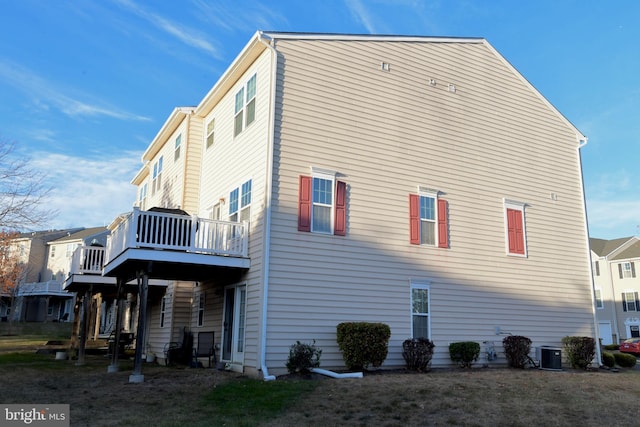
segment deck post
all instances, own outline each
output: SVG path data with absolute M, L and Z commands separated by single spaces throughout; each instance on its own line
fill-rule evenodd
M 93 286 L 90 286 L 85 292 L 83 297 L 82 304 L 82 316 L 80 324 L 80 336 L 78 354 L 78 358 L 75 366 L 81 366 L 85 364 L 85 351 L 87 339 L 88 331 L 88 318 L 90 314 L 91 308 L 91 298 L 92 290 Z
M 116 302 L 116 317 L 115 334 L 113 348 L 111 355 L 111 363 L 108 367 L 108 373 L 118 372 L 119 368 L 118 364 L 119 356 L 119 350 L 120 334 L 122 327 L 122 320 L 124 305 L 124 280 L 121 278 L 116 278 L 117 283 Z
M 144 382 L 144 376 L 142 373 L 142 353 L 144 349 L 145 341 L 146 319 L 147 298 L 148 292 L 148 271 L 139 271 L 137 274 L 138 279 L 139 297 L 139 303 L 138 320 L 136 342 L 136 347 L 133 372 L 129 377 L 129 383 L 140 383 Z

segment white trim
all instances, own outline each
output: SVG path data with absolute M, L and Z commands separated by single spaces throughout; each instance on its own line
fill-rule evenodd
M 311 173 L 312 177 L 316 177 L 331 180 L 335 180 L 336 176 L 337 176 L 337 172 L 333 170 L 322 168 L 312 166 L 311 169 Z
M 528 248 L 526 224 L 526 216 L 525 211 L 526 203 L 509 199 L 503 198 L 503 214 L 504 228 L 505 250 L 507 256 L 526 258 L 528 257 Z M 509 250 L 509 241 L 508 220 L 507 209 L 522 211 L 522 222 L 523 238 L 524 254 L 512 253 Z
M 355 34 L 321 33 L 291 33 L 265 32 L 259 31 L 260 36 L 267 36 L 271 39 L 279 40 L 317 40 L 362 41 L 380 41 L 403 42 L 422 42 L 445 43 L 466 43 L 481 44 L 486 42 L 483 38 L 455 37 L 435 37 L 427 36 L 377 35 Z

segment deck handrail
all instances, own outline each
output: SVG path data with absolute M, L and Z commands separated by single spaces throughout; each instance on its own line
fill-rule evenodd
M 72 274 L 101 274 L 104 265 L 105 251 L 105 247 L 95 246 L 83 246 L 85 245 L 77 247 L 72 256 L 70 272 Z
M 164 212 L 144 211 L 134 207 L 132 212 L 128 213 L 112 232 L 107 243 L 105 265 L 127 249 L 136 248 L 173 250 L 204 254 L 243 257 L 248 256 L 248 223 L 214 220 L 185 215 Z

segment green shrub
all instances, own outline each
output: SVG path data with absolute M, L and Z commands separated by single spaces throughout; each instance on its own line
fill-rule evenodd
M 460 367 L 466 368 L 470 368 L 473 364 L 478 358 L 480 351 L 480 344 L 476 342 L 458 342 L 449 344 L 449 351 L 451 360 L 459 364 Z
M 607 367 L 612 368 L 615 366 L 615 358 L 613 353 L 607 352 L 602 352 L 602 364 Z
M 298 341 L 290 347 L 289 357 L 286 366 L 289 373 L 301 373 L 305 374 L 309 373 L 312 368 L 316 368 L 320 366 L 320 357 L 323 351 L 315 346 L 315 339 L 312 344 L 305 344 Z
M 586 370 L 591 363 L 595 355 L 595 340 L 591 337 L 566 336 L 562 339 L 562 343 L 567 353 L 568 358 L 572 368 Z
M 636 366 L 637 361 L 636 357 L 630 354 L 624 353 L 613 353 L 615 359 L 615 363 L 621 367 L 626 368 L 631 368 Z
M 608 345 L 604 345 L 603 348 L 605 350 L 611 351 L 614 350 L 618 350 L 619 348 L 619 344 L 606 344 Z
M 420 337 L 421 338 L 414 338 L 405 340 L 402 345 L 403 349 L 403 353 L 402 354 L 408 369 L 415 370 L 419 372 L 427 372 L 429 369 L 429 364 L 433 355 L 434 343 L 428 339 Z
M 506 336 L 503 340 L 503 345 L 506 359 L 507 359 L 509 367 L 524 369 L 527 363 L 532 341 L 527 337 L 514 335 L 512 336 Z
M 388 354 L 388 343 L 391 333 L 389 325 L 381 323 L 357 322 L 344 322 L 337 325 L 337 341 L 339 348 L 342 352 L 343 358 L 348 369 L 353 370 L 362 370 L 366 369 L 370 366 L 377 367 L 381 366 Z

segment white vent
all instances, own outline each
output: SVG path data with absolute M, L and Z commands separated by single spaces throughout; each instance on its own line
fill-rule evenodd
M 389 72 L 390 70 L 390 63 L 382 62 L 381 65 L 381 70 L 384 71 Z

